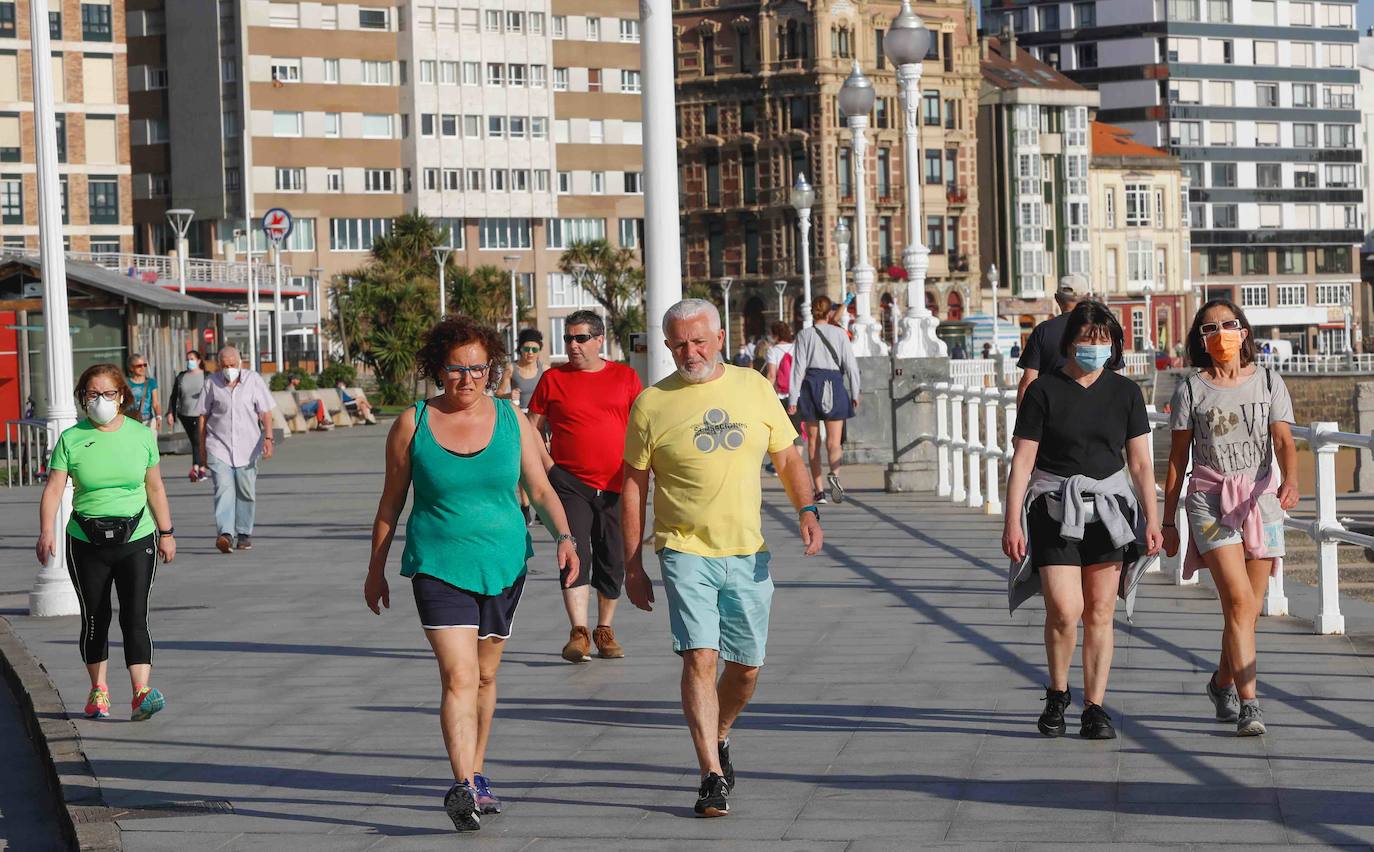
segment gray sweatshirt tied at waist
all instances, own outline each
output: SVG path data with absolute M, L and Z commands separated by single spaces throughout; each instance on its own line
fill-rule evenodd
M 1026 495 L 1021 508 L 1022 526 L 1027 538 L 1025 559 L 1010 564 L 1008 588 L 1009 610 L 1013 613 L 1019 605 L 1042 591 L 1041 577 L 1032 567 L 1031 557 L 1035 544 L 1030 535 L 1028 520 L 1029 509 L 1034 500 L 1046 495 L 1057 495 L 1060 505 L 1050 504 L 1051 517 L 1061 521 L 1060 533 L 1065 539 L 1081 541 L 1087 524 L 1095 520 L 1103 523 L 1115 547 L 1125 547 L 1126 551 L 1118 595 L 1125 602 L 1128 621 L 1133 614 L 1137 586 L 1149 564 L 1158 557 L 1147 556 L 1145 517 L 1125 467 L 1105 479 L 1098 480 L 1082 475 L 1063 477 L 1037 468 L 1032 472 Z M 1054 516 L 1062 507 L 1062 517 Z

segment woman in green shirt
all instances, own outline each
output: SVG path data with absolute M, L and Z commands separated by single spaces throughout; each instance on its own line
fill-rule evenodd
M 571 586 L 578 574 L 578 560 L 562 506 L 546 476 L 541 442 L 529 421 L 509 402 L 489 395 L 501 378 L 491 365 L 504 363 L 506 355 L 500 334 L 466 317 L 453 316 L 435 325 L 418 357 L 419 365 L 444 390 L 438 396 L 422 401 L 399 417 L 387 437 L 385 482 L 373 528 L 372 554 L 364 587 L 365 602 L 375 614 L 390 605 L 385 567 L 399 516 L 413 486 L 414 498 L 407 528 L 401 575 L 409 577 L 423 629 L 438 661 L 442 687 L 440 721 L 455 782 L 444 797 L 446 811 L 459 831 L 479 830 L 481 813 L 499 813 L 501 806 L 482 770 L 495 706 L 496 674 L 525 581 L 525 562 L 534 553 L 515 491 L 521 485 L 548 528 L 556 531 L 558 566 Z
M 35 552 L 41 564 L 57 554 L 57 515 L 68 479 L 73 483 L 72 517 L 65 530 L 65 557 L 80 603 L 82 622 L 80 649 L 90 677 L 91 689 L 84 713 L 89 719 L 109 716 L 110 700 L 106 680 L 112 585 L 118 595 L 120 623 L 132 691 L 131 719 L 144 721 L 166 705 L 159 690 L 149 686 L 153 647 L 148 626 L 148 602 L 158 554 L 169 563 L 176 552 L 169 507 L 161 477 L 156 435 L 145 426 L 121 413 L 133 395 L 117 365 L 100 363 L 85 370 L 77 384 L 75 397 L 88 416 L 60 434 L 50 460 L 48 480 L 40 502 L 41 530 Z

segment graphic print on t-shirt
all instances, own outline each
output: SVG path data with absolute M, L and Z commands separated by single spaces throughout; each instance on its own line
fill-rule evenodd
M 1238 471 L 1251 471 L 1265 467 L 1263 455 L 1268 450 L 1270 402 L 1266 401 L 1243 402 L 1230 409 L 1214 406 L 1198 412 L 1201 416 L 1196 418 L 1196 448 L 1199 459 L 1203 464 L 1223 474 L 1228 474 Z
M 746 424 L 731 421 L 727 412 L 720 408 L 714 408 L 707 411 L 702 418 L 702 425 L 694 428 L 694 444 L 700 452 L 709 453 L 721 448 L 728 450 L 736 450 L 744 444 Z

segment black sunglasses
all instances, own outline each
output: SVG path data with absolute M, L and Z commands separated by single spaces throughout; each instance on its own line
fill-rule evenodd
M 563 341 L 567 344 L 575 341 L 580 344 L 585 343 L 596 337 L 601 336 L 587 333 L 582 333 L 578 334 L 563 334 Z

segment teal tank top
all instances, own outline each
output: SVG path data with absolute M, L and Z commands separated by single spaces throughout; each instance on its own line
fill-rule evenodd
M 426 402 L 416 403 L 416 430 L 410 445 L 413 503 L 406 527 L 406 541 L 402 561 L 402 576 L 422 573 L 476 594 L 495 595 L 510 587 L 524 573 L 526 560 L 533 556 L 532 543 L 516 496 L 521 464 L 520 415 L 507 400 L 493 399 L 496 410 L 495 424 L 489 445 L 472 455 L 461 455 L 441 447 L 428 427 Z

